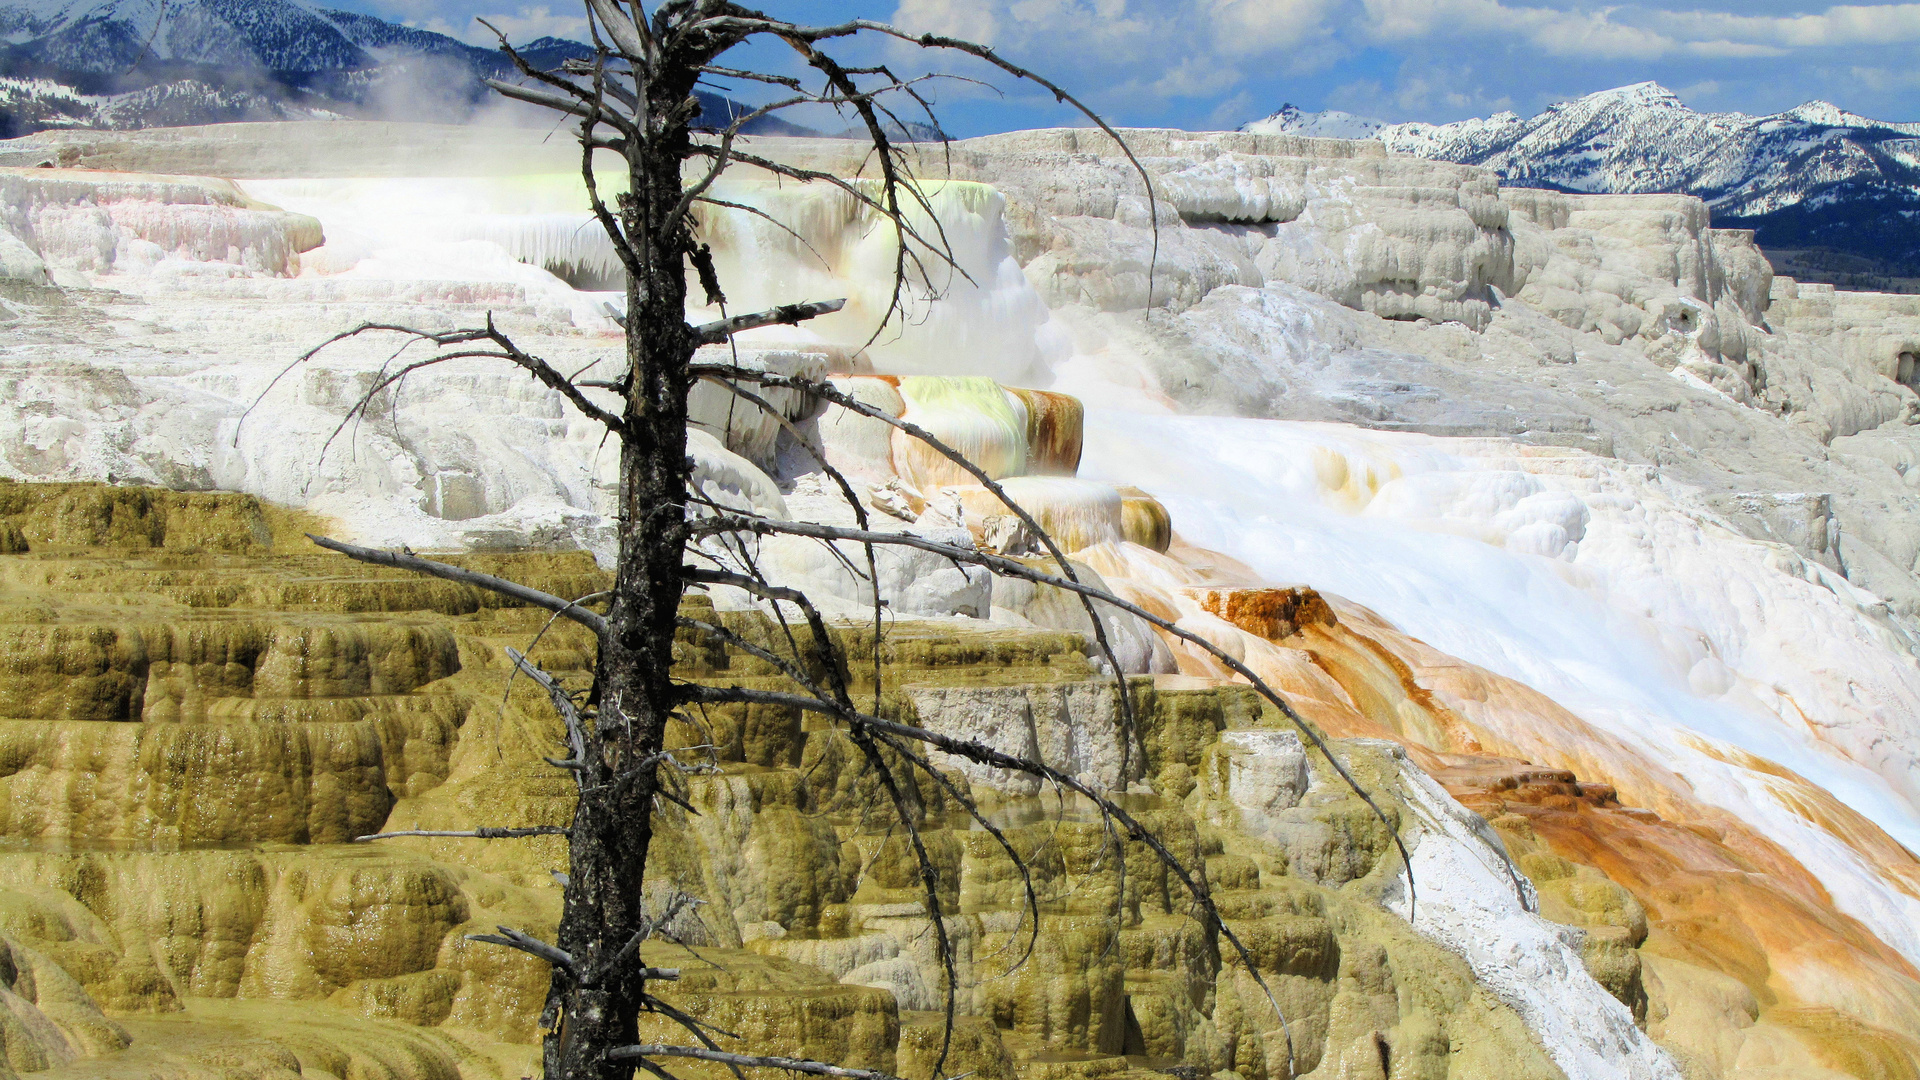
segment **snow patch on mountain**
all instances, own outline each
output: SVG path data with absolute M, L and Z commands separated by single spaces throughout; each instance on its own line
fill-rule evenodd
M 13 47 L 10 58 L 75 72 L 106 73 L 125 71 L 146 59 L 302 73 L 348 69 L 370 65 L 374 60 L 317 6 L 300 0 L 9 0 L 0 7 L 0 35 Z
M 1336 111 L 1309 113 L 1290 105 L 1243 128 L 1250 131 L 1380 139 L 1391 151 L 1428 158 L 1491 167 L 1510 183 L 1598 193 L 1681 193 L 1701 196 L 1721 215 L 1752 218 L 1803 203 L 1848 196 L 1864 186 L 1920 193 L 1920 175 L 1915 170 L 1920 124 L 1883 122 L 1850 113 L 1829 102 L 1815 101 L 1768 116 L 1694 111 L 1672 91 L 1654 82 L 1644 82 L 1558 103 L 1527 119 L 1511 112 L 1439 125 L 1418 122 L 1393 124 Z
M 218 122 L 344 119 L 340 112 L 312 105 L 297 104 L 255 91 L 210 85 L 190 78 L 122 93 L 97 95 L 82 93 L 72 87 L 46 79 L 25 79 L 0 76 L 0 128 L 10 135 L 13 130 L 41 130 L 71 128 L 130 130 L 151 127 L 173 127 Z
M 1242 130 L 1267 134 L 1294 134 L 1302 136 L 1347 139 L 1365 139 L 1378 137 L 1381 130 L 1389 126 L 1385 121 L 1336 110 L 1307 112 L 1289 102 L 1266 118 L 1244 125 Z

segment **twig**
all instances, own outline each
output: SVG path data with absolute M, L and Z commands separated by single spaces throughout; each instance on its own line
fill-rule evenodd
M 508 646 L 505 651 L 517 670 L 524 673 L 546 691 L 552 704 L 564 721 L 571 758 L 564 762 L 548 761 L 557 767 L 575 770 L 577 781 L 584 787 L 585 771 L 591 768 L 588 758 L 588 746 L 584 722 L 571 698 L 555 679 L 531 663 L 526 656 Z
M 579 975 L 575 959 L 567 952 L 516 929 L 504 926 L 497 926 L 498 934 L 472 934 L 464 936 L 468 940 L 500 945 L 533 955 L 565 970 L 577 980 Z
M 661 1045 L 635 1045 L 611 1049 L 606 1056 L 615 1060 L 631 1060 L 649 1057 L 684 1057 L 716 1062 L 747 1068 L 772 1068 L 849 1080 L 901 1080 L 891 1074 L 878 1071 L 843 1067 L 810 1060 L 773 1056 L 747 1055 L 694 1047 Z
M 397 830 L 355 837 L 352 842 L 359 843 L 399 837 L 472 838 L 491 839 L 517 838 L 537 836 L 568 835 L 569 829 L 563 826 L 530 826 L 526 827 L 482 827 L 472 830 L 456 831 L 434 830 Z
M 743 331 L 771 325 L 793 325 L 823 315 L 841 311 L 847 302 L 842 299 L 784 305 L 764 311 L 742 315 L 694 327 L 694 334 L 701 344 L 718 344 Z
M 487 590 L 533 606 L 548 610 L 574 621 L 603 636 L 607 628 L 605 618 L 577 604 L 508 580 L 412 555 L 364 547 L 308 533 L 308 538 L 318 546 L 341 553 L 357 561 L 418 572 Z

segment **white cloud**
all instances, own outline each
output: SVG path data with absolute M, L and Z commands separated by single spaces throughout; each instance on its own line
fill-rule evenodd
M 1707 11 L 1673 11 L 1659 5 L 1639 4 L 1565 8 L 1506 4 L 1498 0 L 1363 0 L 1366 13 L 1365 31 L 1379 41 L 1405 43 L 1421 39 L 1500 38 L 1526 41 L 1551 55 L 1589 59 L 1653 59 L 1679 53 L 1710 58 L 1744 59 L 1786 56 L 1799 49 L 1920 42 L 1920 3 L 1833 6 L 1814 14 L 1752 15 Z
M 456 27 L 446 19 L 438 15 L 424 20 L 406 20 L 405 25 L 415 28 L 456 38 L 462 38 L 466 32 L 465 27 Z
M 1339 0 L 1206 0 L 1195 15 L 1210 24 L 1215 44 L 1224 52 L 1236 55 L 1256 54 L 1280 50 L 1312 50 L 1328 48 L 1346 4 Z
M 1500 41 L 1524 41 L 1551 55 L 1603 59 L 1662 56 L 1678 45 L 1669 37 L 1613 19 L 1613 9 L 1591 12 L 1540 7 L 1510 6 L 1495 0 L 1364 0 L 1367 21 L 1364 28 L 1377 41 L 1390 42 L 1440 38 L 1485 38 Z
M 485 19 L 517 46 L 545 36 L 552 36 L 584 41 L 588 34 L 586 20 L 578 8 L 566 7 L 557 13 L 545 4 L 520 7 L 516 14 L 481 13 L 466 27 L 457 32 L 451 29 L 438 31 L 461 38 L 471 44 L 490 46 L 498 42 L 493 33 L 479 23 L 478 19 Z
M 1822 13 L 1781 16 L 1760 16 L 1713 12 L 1657 12 L 1654 17 L 1663 25 L 1673 27 L 1673 32 L 1695 41 L 1710 38 L 1771 45 L 1786 48 L 1816 48 L 1866 44 L 1879 45 L 1920 41 L 1920 2 L 1877 5 L 1848 5 L 1829 7 Z
M 1146 88 L 1147 92 L 1160 96 L 1171 96 L 1191 98 L 1205 97 L 1227 92 L 1238 86 L 1242 78 L 1241 74 L 1230 66 L 1195 58 L 1168 68 Z
M 1372 115 L 1387 97 L 1384 85 L 1377 79 L 1363 78 L 1334 87 L 1325 95 L 1325 103 L 1327 108 L 1363 115 Z
M 1487 95 L 1478 90 L 1474 72 L 1456 67 L 1430 67 L 1423 65 L 1409 65 L 1403 70 L 1387 98 L 1402 114 L 1430 114 L 1437 109 L 1454 114 L 1487 114 L 1510 108 L 1512 100 L 1502 95 Z
M 935 32 L 989 44 L 1001 53 L 1078 88 L 1136 100 L 1207 95 L 1231 89 L 1235 80 L 1229 63 L 1195 63 L 1213 59 L 1217 50 L 1196 40 L 1192 26 L 1183 27 L 1176 14 L 1196 0 L 901 0 L 892 21 L 907 32 Z M 911 55 L 911 47 L 895 51 Z
M 437 14 L 444 6 L 434 0 L 385 0 L 375 13 L 410 26 L 423 27 L 429 22 L 445 24 L 445 20 Z
M 891 20 L 895 25 L 915 33 L 931 33 L 977 41 L 991 45 L 998 45 L 1001 39 L 1000 24 L 993 6 L 961 0 L 902 0 Z
M 1850 76 L 1868 88 L 1877 91 L 1909 91 L 1920 87 L 1920 73 L 1912 70 L 1865 66 L 1854 66 L 1849 69 Z
M 1684 48 L 1691 55 L 1719 59 L 1745 59 L 1774 58 L 1789 55 L 1791 51 L 1782 47 L 1743 42 L 1736 42 L 1723 39 L 1714 41 L 1690 42 Z
M 1244 89 L 1232 96 L 1223 100 L 1208 113 L 1206 128 L 1217 130 L 1229 129 L 1237 126 L 1249 117 L 1260 103 L 1256 102 L 1252 94 Z

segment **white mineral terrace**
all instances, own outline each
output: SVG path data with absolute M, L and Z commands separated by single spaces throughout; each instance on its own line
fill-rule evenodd
M 745 360 L 824 375 L 971 376 L 1073 395 L 1088 405 L 1078 476 L 1020 481 L 1044 519 L 1092 542 L 1120 542 L 1125 486 L 1157 498 L 1184 543 L 1230 556 L 1270 583 L 1304 583 L 1362 606 L 1428 646 L 1541 691 L 1575 720 L 1487 713 L 1513 754 L 1615 785 L 1627 805 L 1707 804 L 1762 833 L 1813 872 L 1841 911 L 1920 964 L 1920 889 L 1808 807 L 1829 795 L 1910 849 L 1920 849 L 1920 664 L 1914 656 L 1920 443 L 1905 434 L 1920 402 L 1895 377 L 1920 334 L 1920 310 L 1772 281 L 1749 236 L 1713 231 L 1692 199 L 1501 193 L 1478 171 L 1303 140 L 1144 133 L 1162 231 L 1151 314 L 1144 310 L 1150 213 L 1131 175 L 1077 133 L 1024 133 L 962 144 L 957 179 L 931 190 L 962 273 L 933 272 L 945 297 L 873 336 L 889 298 L 894 238 L 842 192 L 740 180 L 724 190 L 791 228 L 731 210 L 704 216 L 733 311 L 845 295 L 844 313 L 743 338 Z M 448 329 L 486 314 L 566 372 L 617 365 L 617 272 L 576 177 L 557 171 L 485 176 L 275 178 L 259 163 L 234 184 L 23 169 L 0 176 L 0 263 L 14 283 L 67 290 L 68 307 L 20 301 L 0 365 L 0 473 L 23 479 L 107 479 L 246 491 L 334 516 L 356 540 L 384 545 L 578 544 L 608 556 L 614 459 L 599 430 L 522 375 L 465 362 L 420 370 L 351 423 L 345 413 L 378 372 L 426 355 L 391 338 L 342 343 L 278 378 L 305 349 L 366 319 Z M 1446 794 L 1431 784 L 1414 864 L 1422 886 L 1416 925 L 1462 956 L 1526 1018 L 1570 1077 L 1680 1075 L 1515 892 Z M 852 377 L 842 385 L 947 433 L 1000 475 L 1075 473 L 1027 434 L 1046 401 L 983 384 Z M 698 401 L 697 480 L 707 494 L 777 514 L 840 520 L 829 484 L 766 423 L 733 417 L 719 393 Z M 865 489 L 900 477 L 928 502 L 920 527 L 966 525 L 965 497 L 885 436 L 786 402 Z M 1019 621 L 988 580 L 932 563 L 882 567 L 896 612 Z M 770 562 L 857 610 L 861 587 L 822 553 L 771 551 Z M 1123 661 L 1137 670 L 1171 670 L 1165 646 L 1131 625 Z M 1167 573 L 1152 551 L 1121 544 L 1131 578 Z M 837 150 L 800 143 L 788 152 L 831 163 Z

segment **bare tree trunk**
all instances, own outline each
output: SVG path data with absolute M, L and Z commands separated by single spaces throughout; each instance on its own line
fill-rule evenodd
M 634 1043 L 647 988 L 638 956 L 616 958 L 644 929 L 643 886 L 651 839 L 657 763 L 677 696 L 670 676 L 675 622 L 684 587 L 681 572 L 688 532 L 686 432 L 689 368 L 697 343 L 685 320 L 687 225 L 668 219 L 682 194 L 681 169 L 687 142 L 685 115 L 671 122 L 692 95 L 691 67 L 662 65 L 647 87 L 649 122 L 666 135 L 628 146 L 629 195 L 621 197 L 619 217 L 643 272 L 628 275 L 627 300 L 625 437 L 621 448 L 620 544 L 614 594 L 596 671 L 597 723 L 590 737 L 601 744 L 582 785 L 570 838 L 570 881 L 557 945 L 577 958 L 587 977 L 578 981 L 556 968 L 547 1009 L 561 1020 L 545 1037 L 546 1076 L 618 1080 L 633 1075 L 633 1062 L 606 1059 L 607 1049 Z M 669 74 L 680 74 L 686 85 L 659 85 Z

